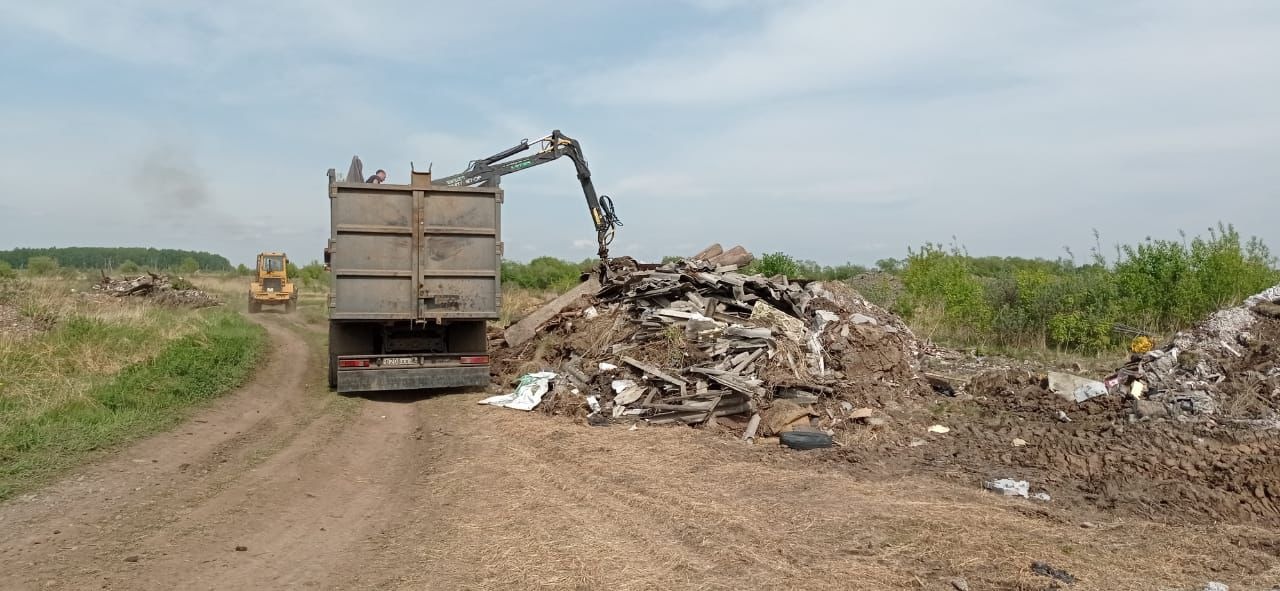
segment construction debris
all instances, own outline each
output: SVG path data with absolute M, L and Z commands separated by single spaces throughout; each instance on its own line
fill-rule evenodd
M 1135 356 L 1106 381 L 1111 392 L 1131 398 L 1138 416 L 1178 416 L 1188 419 L 1216 417 L 1241 420 L 1277 419 L 1275 407 L 1261 402 L 1280 396 L 1280 371 L 1276 364 L 1277 353 L 1260 338 L 1258 329 L 1274 332 L 1275 317 L 1270 312 L 1280 306 L 1280 285 L 1248 298 L 1242 305 L 1220 310 L 1195 327 L 1175 334 L 1166 346 Z M 1163 406 L 1163 410 L 1153 414 L 1154 405 L 1139 405 L 1144 399 Z
M 218 298 L 201 290 L 196 289 L 182 278 L 172 279 L 168 276 L 150 273 L 129 278 L 114 279 L 103 274 L 99 282 L 93 286 L 93 290 L 106 293 L 116 297 L 143 297 L 157 304 L 182 307 L 199 308 L 216 306 L 221 304 Z
M 842 403 L 841 396 L 863 395 L 854 399 L 863 407 L 869 394 L 886 398 L 928 392 L 928 383 L 916 378 L 912 363 L 919 347 L 902 320 L 870 304 L 846 286 L 745 274 L 738 270 L 754 258 L 740 245 L 726 251 L 714 244 L 690 259 L 659 265 L 644 265 L 616 258 L 609 279 L 590 297 L 588 282 L 522 320 L 504 334 L 509 347 L 495 356 L 527 371 L 529 359 L 537 357 L 540 368 L 565 376 L 547 412 L 604 417 L 612 421 L 699 425 L 723 417 L 749 441 L 796 432 L 823 434 L 827 441 L 811 441 L 808 435 L 794 437 L 801 448 L 829 447 L 832 427 L 856 428 L 867 424 L 870 410 Z M 557 345 L 536 337 L 556 335 Z M 588 396 L 601 408 L 588 411 Z M 581 311 L 594 309 L 590 318 Z

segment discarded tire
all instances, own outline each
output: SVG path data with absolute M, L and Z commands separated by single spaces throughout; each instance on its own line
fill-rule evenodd
M 781 434 L 780 437 L 781 444 L 790 448 L 800 450 L 804 450 L 828 448 L 833 446 L 833 440 L 831 436 L 821 432 L 801 431 L 789 431 Z

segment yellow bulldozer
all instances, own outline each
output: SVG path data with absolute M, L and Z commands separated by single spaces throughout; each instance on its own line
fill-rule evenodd
M 263 252 L 258 255 L 255 275 L 249 289 L 248 308 L 250 313 L 262 312 L 262 307 L 266 305 L 283 305 L 287 314 L 295 311 L 297 306 L 298 292 L 295 285 L 288 277 L 288 259 L 284 252 Z

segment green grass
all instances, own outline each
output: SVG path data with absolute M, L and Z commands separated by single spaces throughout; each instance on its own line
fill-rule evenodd
M 230 310 L 207 310 L 192 317 L 198 324 L 194 331 L 165 344 L 155 356 L 127 366 L 114 375 L 92 384 L 84 394 L 32 413 L 17 399 L 0 397 L 0 499 L 7 498 L 85 460 L 91 454 L 170 427 L 183 418 L 191 406 L 217 397 L 244 382 L 255 366 L 266 340 L 265 331 Z M 138 337 L 129 327 L 77 319 L 60 328 L 55 338 L 69 342 L 93 341 L 108 346 L 125 346 Z

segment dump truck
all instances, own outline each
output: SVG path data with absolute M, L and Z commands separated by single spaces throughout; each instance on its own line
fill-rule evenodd
M 288 259 L 284 252 L 263 252 L 258 255 L 255 274 L 249 286 L 248 309 L 250 313 L 258 313 L 266 305 L 282 305 L 289 314 L 296 310 L 298 294 L 295 284 L 287 277 Z
M 340 393 L 483 386 L 490 381 L 487 322 L 498 319 L 502 295 L 500 270 L 503 251 L 500 219 L 504 194 L 499 185 L 502 176 L 567 156 L 574 162 L 599 242 L 600 273 L 608 273 L 608 246 L 619 223 L 608 195 L 597 196 L 579 143 L 557 131 L 532 143 L 526 140 L 497 154 L 471 162 L 463 172 L 433 180 L 431 172 L 410 169 L 410 183 L 363 182 L 363 164 L 355 156 L 344 180 L 339 181 L 335 169 L 328 170 L 331 232 L 324 256 L 332 287 L 329 298 L 329 384 Z M 519 153 L 537 147 L 534 154 L 512 159 Z
M 501 298 L 500 263 L 502 252 L 500 229 L 501 189 L 432 185 L 430 172 L 412 171 L 410 184 L 372 183 L 337 180 L 335 170 L 329 169 L 331 233 L 324 257 L 333 283 L 329 298 L 329 384 L 339 392 L 359 392 L 477 386 L 489 383 L 486 322 L 498 318 Z

